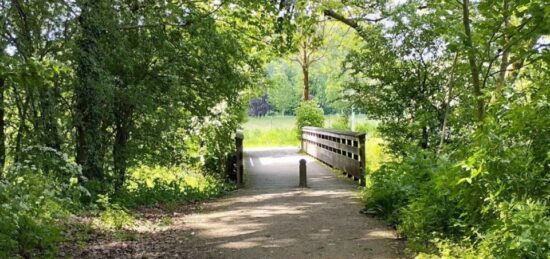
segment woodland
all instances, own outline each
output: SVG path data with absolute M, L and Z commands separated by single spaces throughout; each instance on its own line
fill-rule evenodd
M 252 100 L 268 103 L 278 115 L 295 114 L 299 125 L 323 126 L 323 113 L 349 114 L 353 108 L 377 123 L 376 136 L 381 139 L 386 159 L 366 170 L 367 186 L 360 190 L 365 213 L 390 223 L 404 240 L 410 257 L 429 258 L 549 258 L 550 250 L 550 4 L 545 0 L 264 0 L 165 0 L 0 0 L 0 203 L 0 258 L 54 258 L 67 253 L 67 241 L 86 247 L 92 232 L 123 230 L 134 222 L 133 211 L 145 207 L 161 207 L 168 211 L 181 205 L 218 197 L 236 188 L 228 176 L 227 159 L 235 152 L 234 134 L 247 119 Z

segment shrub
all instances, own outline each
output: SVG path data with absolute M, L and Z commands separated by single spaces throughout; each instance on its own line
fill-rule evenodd
M 498 258 L 547 258 L 550 254 L 550 217 L 549 213 L 550 209 L 546 203 L 530 199 L 524 200 L 519 200 L 513 199 L 512 201 L 499 203 L 497 210 L 498 216 L 498 221 L 495 225 L 491 227 L 480 245 L 480 249 Z
M 373 212 L 382 217 L 387 219 L 390 223 L 395 224 L 400 223 L 400 209 L 406 206 L 410 200 L 418 194 L 421 185 L 425 182 L 428 177 L 426 173 L 430 164 L 426 163 L 428 159 L 420 152 L 415 156 L 411 156 L 401 161 L 392 161 L 383 165 L 377 170 L 366 175 L 366 187 L 363 191 L 362 198 L 367 210 Z
M 367 136 L 371 137 L 375 137 L 379 135 L 378 133 L 377 126 L 377 122 L 372 121 L 368 121 L 364 123 L 357 123 L 357 125 L 355 127 L 355 131 L 358 132 L 362 132 L 367 134 Z
M 4 176 L 0 181 L 0 258 L 16 256 L 27 257 L 49 257 L 55 254 L 57 243 L 62 240 L 62 229 L 60 221 L 67 218 L 73 210 L 77 208 L 80 197 L 89 193 L 79 184 L 83 179 L 80 173 L 80 168 L 75 164 L 67 159 L 66 155 L 50 148 L 38 147 L 32 147 L 24 150 L 24 160 L 20 163 L 16 163 L 8 167 Z
M 376 170 L 380 168 L 383 163 L 391 161 L 391 158 L 385 149 L 385 142 L 381 138 L 373 137 L 367 137 L 365 145 L 366 167 L 367 172 L 371 172 Z
M 129 227 L 132 227 L 134 224 L 134 217 L 120 206 L 119 204 L 115 203 L 110 203 L 108 195 L 99 195 L 99 199 L 97 200 L 97 204 L 101 206 L 102 211 L 99 213 L 99 217 L 95 223 L 101 227 L 118 230 Z
M 334 129 L 350 131 L 350 124 L 349 120 L 347 116 L 341 116 L 339 115 L 334 117 L 334 119 L 329 127 Z
M 311 100 L 309 101 L 302 102 L 296 110 L 296 130 L 298 138 L 301 138 L 302 127 L 306 126 L 323 127 L 324 123 L 324 113 L 322 109 L 316 101 Z
M 117 197 L 117 201 L 129 207 L 133 207 L 141 205 L 154 205 L 164 203 L 172 203 L 184 201 L 193 201 L 216 197 L 233 187 L 220 179 L 212 175 L 206 175 L 193 168 L 163 167 L 152 167 L 141 165 L 131 170 L 123 190 Z

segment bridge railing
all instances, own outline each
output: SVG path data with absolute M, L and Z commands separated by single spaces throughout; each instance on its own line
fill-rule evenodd
M 302 127 L 302 150 L 312 156 L 334 168 L 342 170 L 349 177 L 360 181 L 360 186 L 365 186 L 365 133 L 360 133 L 348 131 L 343 131 L 328 129 L 313 127 Z

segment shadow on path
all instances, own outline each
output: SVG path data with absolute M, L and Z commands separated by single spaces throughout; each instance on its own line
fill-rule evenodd
M 188 216 L 185 221 L 186 226 L 197 231 L 198 238 L 208 240 L 212 247 L 212 251 L 205 253 L 206 257 L 246 258 L 399 258 L 400 242 L 396 240 L 394 232 L 382 222 L 365 216 L 359 213 L 361 206 L 357 198 L 357 187 L 337 178 L 326 167 L 310 157 L 298 154 L 298 149 L 294 148 L 285 149 L 255 149 L 246 151 L 245 160 L 245 173 L 247 177 L 247 187 L 238 191 L 228 198 L 209 204 L 203 213 Z M 308 188 L 298 188 L 298 161 L 303 158 L 307 159 L 308 177 Z
M 206 202 L 202 210 L 189 214 L 185 211 L 170 215 L 174 222 L 168 227 L 151 229 L 144 225 L 137 240 L 118 241 L 111 239 L 95 240 L 75 258 L 83 258 L 270 258 L 401 258 L 402 243 L 396 239 L 394 231 L 381 221 L 360 214 L 361 205 L 358 199 L 358 186 L 337 178 L 329 169 L 312 158 L 299 154 L 296 148 L 277 149 L 255 149 L 246 151 L 245 162 L 246 187 L 236 191 L 227 197 L 211 202 Z M 298 161 L 303 158 L 307 160 L 309 188 L 298 188 Z M 157 215 L 166 215 L 162 211 Z

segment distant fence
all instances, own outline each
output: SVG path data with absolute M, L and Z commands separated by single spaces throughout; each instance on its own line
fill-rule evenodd
M 302 150 L 308 154 L 329 165 L 334 168 L 342 170 L 349 177 L 360 181 L 360 186 L 365 186 L 365 133 L 361 133 L 328 129 L 313 127 L 302 127 Z
M 242 131 L 237 131 L 235 139 L 235 145 L 236 149 L 235 153 L 228 158 L 228 163 L 227 167 L 229 178 L 235 182 L 240 185 L 244 183 L 243 176 L 244 169 L 243 162 L 243 144 L 244 136 Z

